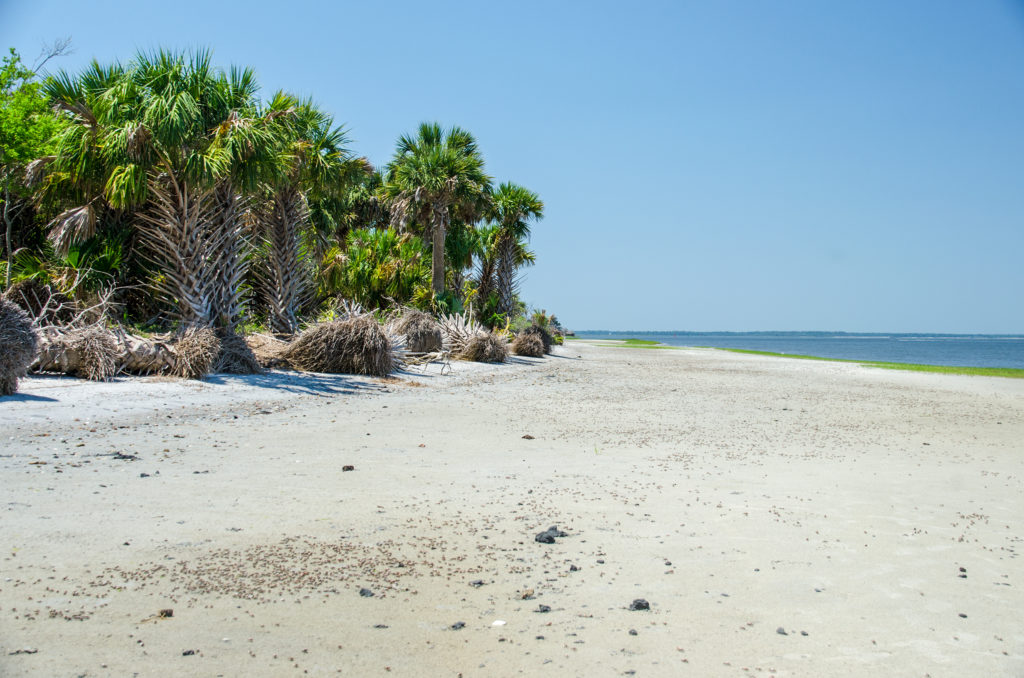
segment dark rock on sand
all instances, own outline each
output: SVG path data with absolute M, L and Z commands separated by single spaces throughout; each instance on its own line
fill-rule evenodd
M 363 597 L 372 597 L 375 595 L 373 591 L 367 588 L 360 588 L 359 595 Z
M 535 536 L 535 541 L 548 544 L 555 543 L 555 539 L 569 536 L 566 532 L 558 529 L 557 525 L 553 525 L 543 532 L 539 533 Z
M 644 599 L 636 599 L 629 605 L 629 610 L 634 611 L 641 611 L 650 609 L 650 604 Z

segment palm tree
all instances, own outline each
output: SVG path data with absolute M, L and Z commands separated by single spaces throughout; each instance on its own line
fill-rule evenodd
M 100 208 L 134 211 L 147 256 L 159 272 L 156 281 L 158 291 L 171 306 L 173 316 L 186 324 L 233 326 L 239 314 L 240 288 L 244 265 L 238 191 L 252 182 L 258 168 L 272 153 L 271 121 L 257 116 L 255 79 L 250 71 L 234 69 L 226 75 L 213 68 L 209 51 L 190 55 L 161 51 L 151 54 L 140 53 L 128 67 L 103 68 L 96 63 L 77 79 L 61 74 L 47 86 L 50 96 L 73 120 L 61 138 L 47 186 L 51 193 L 68 187 L 81 203 L 56 217 L 51 236 L 57 248 L 63 250 L 95 233 Z
M 335 220 L 328 210 L 323 210 L 323 203 L 339 196 L 354 178 L 367 170 L 365 159 L 352 157 L 346 148 L 347 138 L 342 128 L 334 126 L 332 118 L 315 107 L 311 101 L 300 102 L 289 95 L 278 92 L 269 106 L 270 111 L 282 114 L 284 139 L 277 170 L 268 183 L 268 198 L 259 214 L 266 255 L 263 273 L 265 294 L 272 328 L 277 332 L 292 333 L 298 329 L 298 316 L 300 308 L 312 292 L 314 262 L 319 258 L 313 253 L 315 236 L 308 231 L 312 223 L 310 204 L 316 204 L 321 209 L 318 220 L 336 230 Z
M 525 242 L 530 236 L 529 221 L 543 218 L 543 203 L 537 194 L 521 186 L 507 182 L 500 185 L 493 195 L 490 215 L 498 229 L 494 278 L 495 290 L 498 296 L 498 312 L 511 317 L 516 307 L 517 270 L 525 264 L 532 263 L 532 254 L 526 249 Z
M 384 194 L 391 211 L 391 224 L 403 230 L 413 223 L 429 234 L 432 245 L 432 289 L 435 295 L 443 294 L 445 287 L 444 267 L 446 234 L 453 216 L 471 224 L 479 220 L 487 207 L 490 188 L 490 178 L 484 171 L 484 164 L 475 140 L 468 132 L 457 127 L 445 131 L 436 123 L 422 123 L 415 138 L 405 135 L 399 139 L 394 156 L 387 169 Z

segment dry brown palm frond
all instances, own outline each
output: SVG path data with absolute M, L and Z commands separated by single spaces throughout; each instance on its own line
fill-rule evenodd
M 26 165 L 24 176 L 24 183 L 27 188 L 34 189 L 40 185 L 45 177 L 47 168 L 56 158 L 56 156 L 51 155 L 41 157 L 31 162 Z
M 175 358 L 175 364 L 170 373 L 174 376 L 193 379 L 199 379 L 211 373 L 214 364 L 220 352 L 220 342 L 214 330 L 206 327 L 193 326 L 186 329 L 174 344 Z
M 121 351 L 115 334 L 101 325 L 97 324 L 81 328 L 74 328 L 62 335 L 58 344 L 66 356 L 74 356 L 74 367 L 60 371 L 85 379 L 97 381 L 107 381 L 117 374 L 121 360 Z
M 395 369 L 396 357 L 392 341 L 385 330 L 369 314 L 348 319 L 314 325 L 303 332 L 287 349 L 285 357 L 294 368 L 304 371 L 385 376 Z
M 406 336 L 406 347 L 408 351 L 416 353 L 429 353 L 441 351 L 443 343 L 441 329 L 437 321 L 430 315 L 421 311 L 413 309 L 408 309 L 392 324 L 393 332 Z
M 220 352 L 213 367 L 214 373 L 243 374 L 257 374 L 263 371 L 253 350 L 242 336 L 228 330 L 218 330 L 217 334 L 220 341 Z
M 57 216 L 50 224 L 51 228 L 49 239 L 52 245 L 57 252 L 63 255 L 67 254 L 71 246 L 82 242 L 95 235 L 97 220 L 96 210 L 92 202 L 84 205 L 66 210 Z
M 508 347 L 507 342 L 491 332 L 484 331 L 473 336 L 462 351 L 456 357 L 462 359 L 477 362 L 493 363 L 504 362 L 508 355 Z
M 14 394 L 17 390 L 18 380 L 26 374 L 29 367 L 34 361 L 39 347 L 40 339 L 31 319 L 25 311 L 9 301 L 0 298 L 0 396 Z
M 478 334 L 486 330 L 471 317 L 471 311 L 458 314 L 441 314 L 439 320 L 444 346 L 449 353 L 456 356 L 463 352 L 471 339 Z
M 265 334 L 254 334 L 243 337 L 246 343 L 253 353 L 259 365 L 263 368 L 271 368 L 286 367 L 288 364 L 284 356 L 289 346 L 288 342 L 279 339 L 271 335 Z
M 544 345 L 540 336 L 536 334 L 524 332 L 516 336 L 511 345 L 513 353 L 520 356 L 535 357 L 543 357 L 545 353 Z

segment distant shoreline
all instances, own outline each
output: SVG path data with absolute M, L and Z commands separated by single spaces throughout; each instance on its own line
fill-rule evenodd
M 1024 335 L 888 334 L 868 334 L 813 332 L 653 332 L 578 331 L 576 335 L 580 339 L 603 340 L 636 340 L 640 343 L 650 342 L 679 347 L 709 347 L 733 350 L 762 352 L 769 355 L 804 356 L 822 359 L 859 362 L 965 368 L 1024 370 Z

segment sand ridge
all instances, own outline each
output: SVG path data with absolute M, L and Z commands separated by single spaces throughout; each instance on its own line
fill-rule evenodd
M 264 384 L 217 378 L 207 383 L 125 381 L 109 385 L 30 378 L 22 401 L 1 401 L 4 553 L 0 554 L 0 670 L 3 675 L 535 675 L 1021 675 L 1024 671 L 1020 544 L 1024 531 L 1024 384 L 1014 380 L 891 372 L 846 364 L 789 360 L 702 350 L 664 351 L 616 348 L 573 342 L 553 357 L 511 365 L 402 376 L 399 381 L 269 375 Z M 556 523 L 568 535 L 543 545 L 533 537 Z M 628 610 L 635 598 L 650 601 L 650 611 Z

